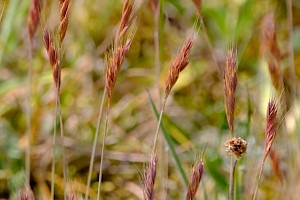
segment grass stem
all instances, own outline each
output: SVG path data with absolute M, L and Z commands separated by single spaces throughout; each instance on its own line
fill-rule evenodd
M 110 103 L 108 103 L 108 107 L 107 108 L 104 129 L 104 134 L 102 143 L 101 154 L 100 166 L 99 170 L 99 174 L 98 189 L 97 200 L 101 200 L 100 199 L 101 188 L 102 176 L 103 161 L 105 145 L 106 141 L 107 131 L 108 124 L 108 120 L 110 109 Z
M 98 139 L 100 123 L 101 122 L 101 118 L 103 110 L 104 101 L 106 96 L 106 86 L 105 88 L 102 95 L 101 103 L 99 108 L 99 112 L 97 122 L 96 130 L 93 143 L 93 148 L 92 150 L 90 162 L 89 169 L 88 179 L 85 194 L 85 200 L 88 200 L 90 184 L 91 183 L 91 179 L 93 168 L 94 161 L 96 149 Z

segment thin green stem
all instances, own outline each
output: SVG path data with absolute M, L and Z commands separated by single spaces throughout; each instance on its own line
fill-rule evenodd
M 67 198 L 66 183 L 67 185 L 67 163 L 65 155 L 64 140 L 64 136 L 63 125 L 61 109 L 60 97 L 58 93 L 58 108 L 59 112 L 60 126 L 61 145 L 62 150 L 62 154 L 63 170 L 64 184 L 63 188 L 64 186 L 64 200 L 68 199 Z
M 231 154 L 231 165 L 232 169 L 231 167 L 230 178 L 230 200 L 234 200 L 234 196 L 235 192 L 234 194 L 235 180 L 235 170 L 238 159 L 234 158 L 233 154 L 232 156 Z M 235 160 L 235 161 L 232 160 L 236 159 Z
M 56 88 L 56 97 L 55 104 L 54 125 L 53 137 L 52 144 L 52 151 L 53 149 L 52 156 L 52 162 L 51 179 L 51 200 L 55 199 L 54 198 L 54 191 L 55 175 L 55 167 L 56 159 L 55 152 L 56 142 L 57 126 L 57 120 L 58 104 L 58 88 Z
M 101 186 L 102 178 L 102 174 L 103 162 L 104 152 L 106 140 L 107 133 L 108 121 L 109 114 L 110 108 L 110 101 L 108 101 L 108 105 L 106 113 L 105 123 L 104 128 L 104 134 L 102 143 L 101 156 L 99 172 L 98 190 L 97 199 L 98 200 L 100 200 Z
M 26 125 L 27 129 L 26 134 L 27 139 L 26 154 L 26 164 L 25 168 L 26 174 L 26 183 L 29 188 L 30 186 L 30 162 L 31 146 L 30 142 L 31 138 L 31 95 L 32 71 L 32 42 L 30 39 L 29 50 L 29 59 L 27 80 L 28 82 L 28 97 L 27 108 Z
M 89 191 L 91 180 L 93 168 L 94 161 L 96 149 L 98 139 L 100 123 L 101 122 L 101 118 L 103 110 L 104 101 L 106 96 L 106 86 L 105 88 L 102 95 L 101 103 L 99 108 L 99 112 L 97 122 L 96 130 L 93 143 L 93 147 L 91 155 L 89 170 L 88 179 L 85 194 L 85 200 L 88 200 L 89 195 Z
M 253 196 L 253 198 L 251 199 L 256 200 L 258 189 L 260 182 L 264 166 L 265 161 L 264 158 L 261 164 L 259 173 L 258 178 L 258 179 L 255 189 Z
M 163 113 L 164 111 L 167 98 L 166 96 L 165 98 L 162 105 L 160 113 L 159 118 L 156 129 L 155 134 L 153 146 L 152 153 L 156 152 L 155 151 L 156 146 L 157 142 L 158 134 L 159 134 L 160 126 L 162 118 Z

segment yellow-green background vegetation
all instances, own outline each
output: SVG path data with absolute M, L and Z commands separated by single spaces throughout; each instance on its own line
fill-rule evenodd
M 208 35 L 209 42 L 200 27 L 197 33 L 197 40 L 192 49 L 190 63 L 177 82 L 167 102 L 163 121 L 173 140 L 185 173 L 189 177 L 195 159 L 201 154 L 204 158 L 205 167 L 203 179 L 197 195 L 197 199 L 227 199 L 229 183 L 230 159 L 225 151 L 224 143 L 230 136 L 225 113 L 222 79 L 209 48 L 210 42 L 219 65 L 224 66 L 226 51 L 230 46 L 236 47 L 238 55 L 238 83 L 236 95 L 237 105 L 235 113 L 235 134 L 248 141 L 248 150 L 237 166 L 237 184 L 236 199 L 246 199 L 251 197 L 257 179 L 258 169 L 263 153 L 265 116 L 268 99 L 273 97 L 278 99 L 270 77 L 266 61 L 260 52 L 260 22 L 263 15 L 269 12 L 275 12 L 276 33 L 282 55 L 281 67 L 286 81 L 290 79 L 289 70 L 290 64 L 289 60 L 287 15 L 286 2 L 271 0 L 212 0 L 203 2 L 202 12 Z M 151 152 L 157 120 L 149 102 L 148 90 L 158 107 L 157 84 L 163 92 L 164 83 L 171 60 L 176 54 L 197 18 L 197 10 L 192 0 L 161 0 L 159 28 L 160 59 L 161 69 L 160 77 L 157 76 L 154 60 L 155 53 L 153 36 L 154 28 L 154 14 L 150 1 L 145 0 L 137 13 L 138 27 L 131 47 L 118 78 L 113 95 L 109 123 L 109 129 L 105 154 L 102 187 L 101 193 L 104 199 L 142 199 L 141 175 Z M 95 1 L 73 0 L 71 4 L 70 21 L 63 47 L 61 99 L 69 180 L 68 188 L 79 194 L 84 194 L 99 106 L 105 83 L 105 56 L 111 48 L 116 27 L 121 17 L 122 0 L 99 0 Z M 24 182 L 26 131 L 27 77 L 29 49 L 27 30 L 27 17 L 31 0 L 1 0 L 0 7 L 3 12 L 0 25 L 0 198 L 14 198 Z M 41 26 L 39 26 L 33 47 L 31 119 L 32 142 L 31 165 L 31 186 L 37 199 L 49 199 L 51 176 L 52 139 L 55 102 L 55 93 L 50 65 L 44 46 Z M 296 97 L 288 113 L 280 118 L 280 126 L 273 147 L 278 157 L 281 170 L 284 178 L 281 184 L 267 159 L 259 191 L 258 199 L 298 199 L 300 195 L 300 139 L 299 114 L 300 98 L 296 89 Z M 155 190 L 156 199 L 160 199 L 166 191 L 168 199 L 183 199 L 186 192 L 186 187 L 165 144 L 161 141 L 159 153 L 157 179 Z M 291 84 L 297 88 L 299 84 L 300 66 L 300 2 L 293 0 L 293 46 L 296 75 L 297 79 Z M 59 20 L 58 1 L 47 0 L 44 4 L 41 16 L 42 25 L 48 27 L 55 34 Z M 94 200 L 97 192 L 98 174 L 103 127 L 102 122 L 90 192 Z M 63 184 L 61 152 L 59 147 L 57 151 L 56 180 L 56 198 L 61 199 Z M 289 91 L 290 85 L 284 90 Z M 161 133 L 160 140 L 164 141 Z

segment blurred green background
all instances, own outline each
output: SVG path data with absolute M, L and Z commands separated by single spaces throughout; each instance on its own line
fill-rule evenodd
M 213 46 L 213 51 L 220 67 L 224 66 L 226 51 L 230 46 L 235 46 L 238 53 L 238 85 L 236 94 L 237 104 L 235 115 L 235 133 L 248 141 L 248 150 L 237 166 L 237 199 L 250 199 L 253 191 L 263 150 L 264 138 L 265 115 L 268 98 L 277 97 L 271 80 L 265 58 L 260 53 L 260 22 L 263 15 L 269 12 L 275 12 L 276 31 L 280 49 L 283 55 L 281 65 L 285 79 L 289 79 L 289 60 L 287 16 L 286 2 L 278 0 L 211 0 L 203 1 L 202 12 L 208 35 L 209 42 L 201 26 L 198 32 L 198 37 L 192 50 L 190 63 L 186 70 L 182 73 L 167 102 L 163 122 L 170 133 L 185 172 L 189 178 L 195 159 L 200 155 L 204 155 L 205 167 L 204 176 L 197 195 L 199 199 L 227 199 L 229 183 L 230 160 L 225 151 L 224 143 L 230 136 L 225 114 L 222 80 L 208 43 Z M 154 26 L 154 13 L 150 1 L 145 0 L 137 12 L 138 28 L 131 48 L 118 77 L 112 100 L 109 128 L 104 160 L 102 195 L 105 199 L 143 199 L 141 175 L 150 155 L 157 121 L 149 103 L 148 90 L 158 107 L 157 84 L 163 92 L 164 83 L 170 64 L 193 25 L 197 17 L 197 10 L 192 0 L 160 0 L 159 36 L 161 72 L 159 78 L 155 69 Z M 72 0 L 71 5 L 70 21 L 63 47 L 61 99 L 68 167 L 68 189 L 80 195 L 84 194 L 89 165 L 90 154 L 96 126 L 98 111 L 105 82 L 105 56 L 111 47 L 116 27 L 121 17 L 122 0 L 100 0 L 94 1 Z M 17 191 L 23 186 L 24 178 L 26 135 L 27 73 L 28 67 L 29 44 L 27 32 L 27 21 L 28 11 L 31 1 L 27 0 L 2 0 L 0 3 L 2 14 L 0 30 L 0 199 L 16 198 Z M 54 118 L 55 96 L 51 69 L 43 43 L 42 30 L 39 26 L 34 42 L 33 51 L 31 119 L 32 142 L 31 165 L 31 186 L 37 199 L 48 199 L 50 193 L 53 125 Z M 296 98 L 289 112 L 280 119 L 280 124 L 285 124 L 279 130 L 274 146 L 284 178 L 283 184 L 279 181 L 267 160 L 259 192 L 259 199 L 298 199 L 300 188 L 299 112 L 300 98 L 296 94 Z M 178 172 L 161 133 L 157 178 L 155 193 L 155 199 L 163 199 L 167 193 L 167 199 L 183 199 L 187 188 Z M 299 84 L 300 66 L 300 1 L 293 0 L 293 41 L 295 68 L 297 80 L 292 83 L 297 89 Z M 47 26 L 54 33 L 58 27 L 59 17 L 58 1 L 44 1 L 42 13 L 42 24 Z M 96 199 L 98 174 L 103 127 L 102 122 L 91 186 L 91 199 Z M 56 178 L 56 198 L 61 200 L 63 191 L 61 152 L 58 147 L 57 153 Z

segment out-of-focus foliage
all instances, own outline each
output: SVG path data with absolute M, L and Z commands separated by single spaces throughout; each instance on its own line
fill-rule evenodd
M 250 198 L 254 189 L 259 162 L 263 153 L 265 117 L 267 101 L 271 96 L 277 98 L 269 73 L 266 60 L 260 53 L 259 27 L 262 16 L 270 11 L 275 13 L 277 37 L 282 54 L 281 67 L 286 80 L 289 80 L 289 59 L 286 1 L 264 0 L 212 0 L 203 2 L 202 12 L 208 35 L 209 41 L 207 41 L 202 27 L 199 27 L 197 40 L 192 50 L 190 64 L 180 76 L 167 102 L 163 123 L 170 134 L 184 171 L 189 176 L 196 156 L 204 155 L 205 167 L 202 187 L 199 188 L 198 199 L 204 199 L 205 194 L 210 199 L 226 199 L 229 185 L 230 160 L 225 151 L 224 142 L 230 137 L 225 114 L 222 78 L 209 47 L 210 42 L 218 64 L 222 68 L 224 64 L 226 50 L 232 46 L 236 47 L 238 54 L 238 68 L 237 105 L 235 113 L 235 133 L 248 141 L 248 152 L 239 162 L 237 170 L 238 187 L 236 192 L 240 199 Z M 137 13 L 138 28 L 131 48 L 117 80 L 113 95 L 104 163 L 102 194 L 105 199 L 142 199 L 141 174 L 150 157 L 157 121 L 148 99 L 147 89 L 151 94 L 158 108 L 157 83 L 162 90 L 170 63 L 197 18 L 197 11 L 192 0 L 161 0 L 159 30 L 161 75 L 157 77 L 154 60 L 154 14 L 150 1 L 145 0 Z M 61 98 L 68 166 L 69 188 L 80 194 L 84 194 L 88 171 L 90 155 L 101 97 L 105 82 L 105 57 L 112 47 L 114 32 L 120 19 L 123 1 L 101 0 L 94 1 L 74 0 L 71 4 L 70 21 L 63 47 Z M 24 179 L 26 132 L 27 77 L 29 46 L 27 31 L 27 17 L 30 1 L 6 0 L 0 2 L 0 9 L 3 13 L 0 26 L 0 198 L 11 198 L 22 187 Z M 43 44 L 42 27 L 39 27 L 33 46 L 32 95 L 31 107 L 32 111 L 31 128 L 32 133 L 31 176 L 31 185 L 37 199 L 49 199 L 51 175 L 52 140 L 55 102 L 55 93 L 50 66 Z M 284 182 L 280 183 L 267 160 L 259 192 L 259 199 L 298 199 L 300 168 L 299 150 L 299 113 L 300 99 L 298 94 L 291 110 L 279 120 L 281 125 L 273 147 L 280 160 L 280 165 L 284 175 Z M 162 149 L 158 159 L 157 185 L 155 189 L 156 200 L 165 192 L 169 193 L 167 199 L 183 199 L 187 189 L 177 170 L 173 157 L 163 142 L 161 142 Z M 300 4 L 293 0 L 293 32 L 296 79 L 292 84 L 299 87 L 300 63 Z M 58 1 L 46 0 L 41 17 L 41 26 L 47 25 L 53 33 L 56 33 L 59 18 Z M 90 193 L 92 200 L 96 197 L 102 135 L 100 136 Z M 60 150 L 57 150 L 56 193 L 58 199 L 62 197 L 63 182 Z M 102 134 L 103 123 L 100 128 Z

